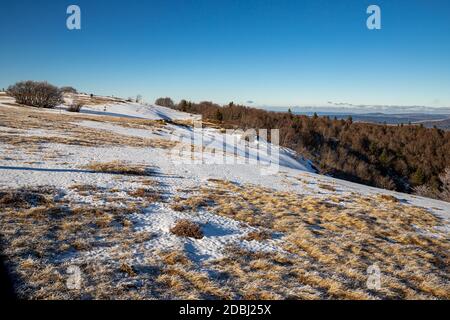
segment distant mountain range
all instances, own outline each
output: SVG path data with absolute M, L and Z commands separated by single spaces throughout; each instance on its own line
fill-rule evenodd
M 265 110 L 285 112 L 291 109 L 292 112 L 300 114 L 305 114 L 317 112 L 317 113 L 336 114 L 442 114 L 450 116 L 450 107 L 440 107 L 418 106 L 407 106 L 385 105 L 361 105 L 330 103 L 328 105 L 320 106 L 295 106 L 291 107 L 261 106 Z
M 423 125 L 430 128 L 436 126 L 437 128 L 450 131 L 450 119 L 445 119 L 447 120 L 429 121 L 427 121 L 423 122 Z
M 295 107 L 291 108 L 283 107 L 264 107 L 267 111 L 286 112 L 290 109 L 292 113 L 299 115 L 304 115 L 311 116 L 315 114 L 322 116 L 327 116 L 331 118 L 346 119 L 351 116 L 353 121 L 395 125 L 398 124 L 422 124 L 426 127 L 435 127 L 445 130 L 450 130 L 450 108 L 412 107 L 397 107 L 393 106 L 390 110 L 385 110 L 385 112 L 372 112 L 373 108 L 368 108 L 364 109 L 356 107 L 339 108 L 337 107 Z M 404 112 L 407 110 L 415 110 L 414 112 Z
M 426 114 L 422 113 L 400 114 L 369 113 L 365 114 L 339 113 L 332 113 L 318 112 L 317 114 L 320 116 L 328 116 L 331 118 L 335 117 L 338 119 L 347 119 L 350 115 L 353 121 L 360 122 L 364 122 L 385 124 L 422 124 L 428 127 L 432 127 L 435 125 L 440 128 L 445 129 L 445 125 L 448 129 L 450 122 L 450 115 L 442 114 Z M 310 112 L 306 113 L 293 112 L 296 114 L 314 115 Z

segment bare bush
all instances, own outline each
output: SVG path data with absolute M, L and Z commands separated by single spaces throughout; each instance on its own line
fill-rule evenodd
M 440 176 L 439 174 L 439 179 L 441 183 L 440 189 L 434 188 L 427 184 L 419 186 L 414 188 L 414 193 L 420 196 L 441 200 L 445 201 L 450 202 L 450 168 L 447 168 Z
M 450 168 L 447 168 L 444 173 L 440 175 L 440 179 L 442 183 L 442 185 L 441 200 L 442 200 L 450 202 Z
M 414 194 L 424 197 L 439 199 L 439 192 L 427 185 L 421 185 L 414 188 Z
M 161 106 L 172 108 L 174 107 L 174 103 L 172 99 L 168 97 L 164 98 L 158 98 L 155 102 L 156 105 Z
M 61 91 L 57 87 L 50 84 L 46 82 L 25 81 L 19 82 L 9 87 L 7 91 L 9 95 L 15 98 L 17 103 L 25 105 L 38 107 L 43 108 L 53 108 L 58 105 L 63 103 L 63 99 Z
M 181 220 L 179 220 L 174 227 L 170 229 L 170 232 L 178 236 L 183 237 L 188 237 L 197 239 L 201 239 L 205 236 L 204 235 L 199 225 L 195 223 L 185 219 Z
M 83 104 L 81 103 L 76 103 L 78 102 L 74 103 L 68 106 L 67 111 L 72 112 L 77 112 L 77 113 L 81 111 L 81 109 L 83 106 Z

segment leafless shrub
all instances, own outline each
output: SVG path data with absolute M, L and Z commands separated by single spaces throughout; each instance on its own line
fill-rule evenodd
M 72 112 L 77 112 L 77 113 L 81 111 L 81 109 L 83 106 L 83 104 L 79 103 L 75 102 L 77 103 L 74 103 L 68 106 L 67 111 Z
M 442 187 L 441 198 L 442 200 L 450 202 L 450 168 L 447 168 L 444 173 L 440 175 L 440 179 L 442 183 Z
M 441 200 L 445 201 L 450 202 L 450 168 L 447 168 L 439 177 L 440 183 L 441 181 L 441 186 L 440 190 L 432 187 L 428 185 L 422 185 L 414 188 L 414 193 L 420 196 Z
M 46 82 L 24 81 L 25 82 L 19 82 L 13 85 L 8 88 L 8 94 L 12 96 L 16 99 L 16 102 L 25 105 L 33 106 L 43 108 L 53 108 L 59 104 L 63 103 L 63 99 L 61 91 L 57 87 L 50 84 Z
M 184 219 L 183 220 L 179 220 L 174 227 L 170 229 L 170 232 L 178 236 L 183 237 L 187 237 L 197 239 L 201 239 L 205 236 L 204 235 L 199 225 L 191 221 Z
M 436 199 L 439 198 L 439 192 L 427 185 L 421 185 L 414 188 L 414 192 L 415 194 L 423 197 L 434 198 Z

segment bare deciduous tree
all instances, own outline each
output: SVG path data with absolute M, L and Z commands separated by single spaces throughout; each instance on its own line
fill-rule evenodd
M 450 168 L 447 168 L 444 173 L 440 175 L 440 179 L 442 183 L 442 187 L 441 198 L 442 200 L 450 202 Z

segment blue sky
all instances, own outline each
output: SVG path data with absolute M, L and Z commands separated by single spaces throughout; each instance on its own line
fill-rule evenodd
M 127 97 L 142 94 L 149 102 L 160 96 L 170 96 L 177 100 L 184 98 L 195 101 L 210 100 L 221 103 L 254 101 L 255 105 L 285 106 L 324 105 L 329 101 L 357 104 L 450 106 L 450 0 L 388 0 L 326 0 L 295 1 L 237 0 L 138 0 L 118 1 L 94 0 L 70 1 L 16 0 L 2 1 L 0 24 L 0 88 L 24 79 L 46 80 L 57 85 L 72 85 L 82 91 Z M 71 4 L 80 5 L 82 13 L 82 30 L 69 32 L 66 27 L 66 7 Z M 382 11 L 382 30 L 371 31 L 366 28 L 366 10 L 369 4 L 378 4 Z

